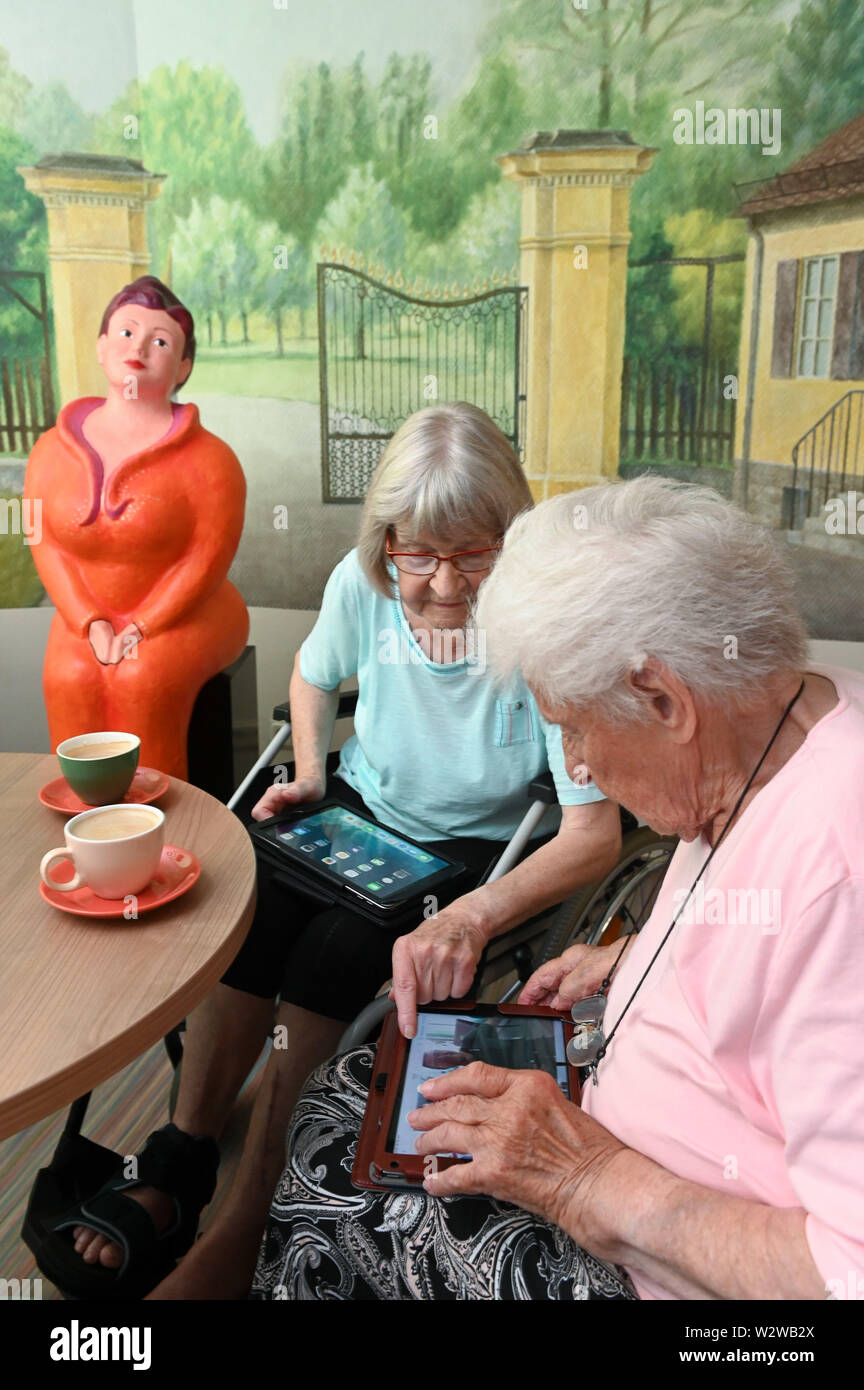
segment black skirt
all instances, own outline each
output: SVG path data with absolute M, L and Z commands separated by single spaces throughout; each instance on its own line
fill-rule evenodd
M 435 1198 L 418 1189 L 396 1194 L 363 1190 L 352 1185 L 350 1174 L 372 1073 L 374 1049 L 365 1047 L 332 1058 L 311 1074 L 292 1117 L 286 1166 L 274 1194 L 250 1296 L 254 1300 L 346 1301 L 361 1300 L 473 1300 L 632 1301 L 639 1298 L 626 1273 L 581 1249 L 560 1229 L 511 1204 L 476 1196 Z

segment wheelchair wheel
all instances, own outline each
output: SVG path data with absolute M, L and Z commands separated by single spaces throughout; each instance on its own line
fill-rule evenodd
M 562 905 L 549 928 L 539 964 L 559 956 L 570 946 L 579 943 L 590 945 L 607 945 L 622 935 L 638 931 L 650 915 L 669 862 L 678 843 L 675 837 L 663 837 L 646 826 L 625 836 L 618 865 L 598 884 L 591 885 Z

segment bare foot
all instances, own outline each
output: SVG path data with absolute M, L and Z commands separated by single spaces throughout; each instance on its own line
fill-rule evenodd
M 94 1264 L 98 1261 L 105 1267 L 111 1269 L 119 1268 L 123 1259 L 123 1249 L 103 1235 L 82 1224 L 74 1228 L 75 1249 L 87 1264 Z M 123 1191 L 124 1195 L 139 1203 L 151 1216 L 159 1233 L 167 1229 L 176 1217 L 176 1204 L 171 1197 L 150 1187 L 142 1187 Z

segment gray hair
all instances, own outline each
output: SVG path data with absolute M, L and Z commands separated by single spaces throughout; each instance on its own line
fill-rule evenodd
M 644 701 L 627 681 L 651 656 L 673 671 L 693 692 L 712 702 L 744 705 L 754 690 L 777 672 L 806 665 L 807 635 L 796 606 L 791 572 L 770 533 L 710 488 L 644 475 L 630 481 L 592 487 L 551 498 L 514 522 L 494 570 L 481 588 L 473 620 L 485 633 L 487 655 L 494 675 L 503 682 L 518 669 L 545 702 L 579 709 L 597 705 L 610 723 L 643 722 L 648 716 Z
M 385 542 L 388 530 L 400 524 L 412 539 L 426 531 L 457 546 L 466 535 L 483 534 L 501 540 L 516 515 L 534 504 L 524 473 L 508 439 L 486 413 L 472 404 L 461 402 L 428 407 L 411 415 L 391 439 L 372 477 L 362 513 L 358 537 L 359 558 L 370 583 L 388 598 L 395 592 L 387 567 Z

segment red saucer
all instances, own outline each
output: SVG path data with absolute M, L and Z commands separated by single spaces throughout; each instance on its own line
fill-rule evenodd
M 121 801 L 131 804 L 148 804 L 156 800 L 168 790 L 170 777 L 157 770 L 140 766 L 136 771 L 128 791 Z M 73 815 L 86 810 L 96 809 L 81 800 L 69 785 L 65 778 L 61 776 L 45 785 L 39 793 L 39 800 L 48 807 L 62 812 L 68 815 Z
M 137 895 L 137 915 L 156 908 L 182 895 L 197 882 L 201 872 L 200 862 L 192 852 L 172 845 L 165 845 L 156 874 L 148 886 Z M 39 890 L 46 902 L 62 910 L 78 915 L 103 918 L 121 918 L 129 912 L 129 920 L 135 920 L 130 911 L 134 904 L 127 903 L 125 899 L 112 900 L 99 898 L 85 885 L 68 894 L 50 889 L 40 878 Z M 69 881 L 73 876 L 73 865 L 67 860 L 57 865 L 52 877 L 60 883 Z

